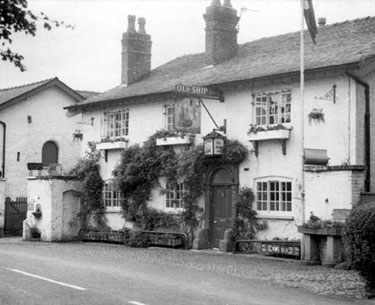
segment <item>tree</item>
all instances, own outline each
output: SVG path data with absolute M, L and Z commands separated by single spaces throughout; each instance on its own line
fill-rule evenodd
M 8 61 L 12 63 L 23 72 L 27 69 L 23 63 L 24 57 L 20 54 L 11 50 L 10 46 L 13 42 L 12 37 L 13 33 L 22 32 L 27 35 L 35 36 L 39 27 L 42 26 L 45 30 L 50 30 L 54 27 L 64 26 L 64 27 L 73 29 L 73 25 L 68 25 L 61 21 L 51 20 L 47 15 L 42 12 L 38 15 L 35 14 L 28 9 L 28 4 L 27 0 L 0 0 L 0 55 L 3 61 Z

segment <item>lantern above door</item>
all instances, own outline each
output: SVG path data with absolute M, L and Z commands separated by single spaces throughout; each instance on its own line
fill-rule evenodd
M 207 135 L 203 137 L 204 143 L 204 152 L 205 156 L 222 156 L 222 154 L 226 138 L 225 136 L 213 130 L 212 132 Z

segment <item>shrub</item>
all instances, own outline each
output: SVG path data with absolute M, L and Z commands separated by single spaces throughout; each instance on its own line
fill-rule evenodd
M 253 209 L 252 207 L 254 199 L 254 195 L 251 189 L 247 187 L 239 188 L 238 199 L 235 205 L 236 209 L 236 216 L 232 220 L 232 224 L 233 236 L 234 240 L 243 239 L 253 239 L 257 231 L 263 230 L 267 228 L 267 221 L 258 221 L 256 218 L 257 213 Z
M 30 234 L 32 238 L 37 239 L 41 237 L 41 233 L 39 229 L 36 227 L 31 227 L 30 230 Z
M 149 245 L 149 241 L 147 235 L 142 233 L 142 231 L 130 231 L 129 233 L 129 237 L 126 239 L 124 244 L 127 246 L 141 248 L 147 248 Z
M 364 274 L 368 274 L 375 275 L 375 204 L 361 204 L 354 208 L 345 223 L 343 235 L 343 241 L 347 258 L 352 267 Z

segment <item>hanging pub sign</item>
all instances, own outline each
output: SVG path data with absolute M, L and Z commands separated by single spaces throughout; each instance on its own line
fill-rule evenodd
M 222 102 L 225 100 L 221 91 L 216 89 L 211 89 L 207 87 L 197 86 L 188 86 L 180 84 L 179 84 L 175 86 L 175 92 L 188 95 L 191 96 L 201 97 L 220 100 Z
M 201 109 L 199 103 L 196 99 L 185 97 L 178 100 L 174 107 L 174 112 L 175 110 L 174 117 L 175 129 L 179 131 L 184 131 L 190 133 L 196 134 L 200 133 Z

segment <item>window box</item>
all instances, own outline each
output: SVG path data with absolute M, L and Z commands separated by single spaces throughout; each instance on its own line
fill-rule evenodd
M 104 142 L 100 142 L 96 144 L 96 148 L 99 150 L 108 150 L 123 149 L 127 147 L 127 140 L 122 141 Z
M 249 140 L 252 141 L 261 141 L 265 140 L 282 139 L 289 139 L 290 135 L 290 129 L 280 129 L 276 130 L 271 130 L 259 131 L 255 133 L 250 133 L 249 136 Z
M 157 146 L 170 145 L 188 145 L 192 143 L 193 141 L 193 137 L 188 135 L 184 136 L 172 137 L 161 138 L 156 140 L 156 144 Z
M 249 137 L 249 141 L 253 143 L 255 155 L 258 156 L 259 149 L 258 148 L 258 142 L 262 141 L 273 140 L 279 140 L 282 148 L 282 153 L 286 156 L 286 141 L 290 136 L 290 131 L 291 127 L 287 127 L 281 124 L 277 125 L 261 126 L 254 125 L 250 125 L 251 127 L 248 133 Z

